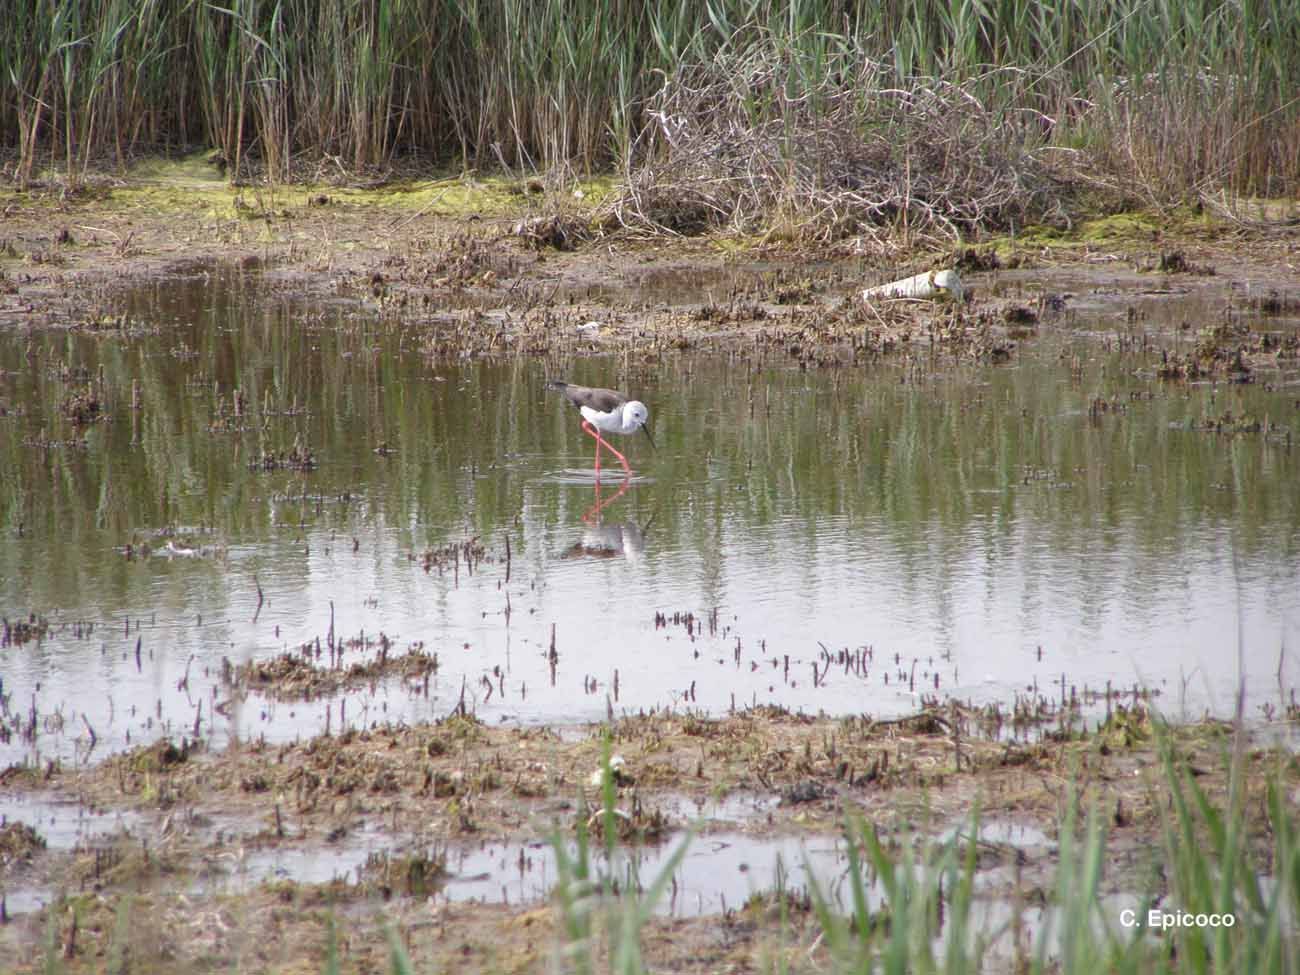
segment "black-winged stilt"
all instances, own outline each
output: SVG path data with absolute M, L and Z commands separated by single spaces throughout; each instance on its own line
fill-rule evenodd
M 561 381 L 552 380 L 547 383 L 548 387 L 561 390 L 571 402 L 578 407 L 583 417 L 583 429 L 596 439 L 595 473 L 598 480 L 600 472 L 600 452 L 602 446 L 610 450 L 620 461 L 626 473 L 630 476 L 631 470 L 625 457 L 600 435 L 601 430 L 607 433 L 629 434 L 641 429 L 654 447 L 654 442 L 648 426 L 648 410 L 642 402 L 628 399 L 624 394 L 609 389 L 585 387 Z

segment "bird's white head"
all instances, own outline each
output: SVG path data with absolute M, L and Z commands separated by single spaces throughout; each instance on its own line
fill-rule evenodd
M 631 400 L 623 406 L 623 424 L 627 431 L 631 432 L 638 428 L 643 427 L 648 420 L 648 409 L 641 401 Z
M 623 408 L 623 416 L 622 420 L 624 433 L 631 433 L 638 429 L 644 433 L 653 447 L 654 443 L 648 424 L 648 408 L 640 401 L 633 400 L 626 403 Z

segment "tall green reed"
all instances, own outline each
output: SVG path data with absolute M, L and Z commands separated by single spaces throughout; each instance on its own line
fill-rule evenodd
M 568 164 L 591 170 L 630 162 L 648 125 L 647 98 L 663 84 L 724 52 L 764 49 L 802 65 L 790 80 L 814 97 L 830 64 L 846 57 L 889 67 L 882 84 L 904 88 L 921 80 L 966 87 L 979 80 L 982 103 L 1005 99 L 1007 112 L 1038 112 L 1052 141 L 1091 153 L 1102 170 L 1149 183 L 1152 195 L 1161 199 L 1225 188 L 1235 192 L 1282 193 L 1300 183 L 1300 22 L 1284 0 L 1124 0 L 1111 4 L 1030 0 L 889 0 L 871 6 L 843 0 L 670 0 L 651 5 L 624 0 L 119 0 L 17 0 L 0 31 L 0 144 L 14 159 L 10 174 L 28 183 L 44 153 L 72 180 L 103 153 L 123 164 L 136 151 L 204 143 L 221 150 L 236 177 L 251 156 L 275 179 L 291 175 L 293 159 L 330 160 L 351 171 L 389 164 L 399 152 L 469 166 L 504 163 L 513 168 L 539 169 Z M 1007 70 L 1022 80 L 1007 91 Z

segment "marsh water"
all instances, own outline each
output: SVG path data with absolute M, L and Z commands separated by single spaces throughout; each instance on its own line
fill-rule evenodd
M 376 722 L 431 720 L 463 707 L 487 721 L 572 723 L 663 706 L 717 713 L 758 704 L 838 714 L 896 715 L 916 711 L 926 696 L 1003 704 L 1141 686 L 1173 717 L 1232 712 L 1241 686 L 1250 718 L 1286 703 L 1300 675 L 1300 461 L 1289 433 L 1300 421 L 1296 369 L 1260 373 L 1252 384 L 1163 384 L 1154 375 L 1164 324 L 1157 309 L 1136 325 L 1075 316 L 1024 340 L 1008 364 L 946 361 L 922 355 L 818 371 L 749 351 L 690 356 L 448 361 L 426 357 L 418 330 L 379 321 L 352 305 L 311 304 L 283 297 L 255 272 L 207 270 L 140 286 L 102 327 L 0 335 L 0 613 L 9 623 L 0 669 L 8 732 L 0 742 L 0 763 L 59 757 L 79 761 L 168 734 L 284 740 Z M 223 679 L 223 659 L 232 665 L 340 645 L 342 665 L 419 648 L 438 657 L 429 680 L 379 679 L 337 695 L 290 702 L 235 694 Z M 550 377 L 631 390 L 649 404 L 655 438 L 617 439 L 636 472 L 628 481 L 608 454 L 597 489 L 591 444 L 571 406 L 543 384 Z M 1199 425 L 1228 413 L 1267 422 L 1260 433 L 1215 433 Z M 77 394 L 91 392 L 102 404 L 92 423 L 73 423 Z M 1218 311 L 1179 308 L 1196 329 Z

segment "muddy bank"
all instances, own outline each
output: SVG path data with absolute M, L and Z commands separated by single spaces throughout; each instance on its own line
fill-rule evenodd
M 1118 707 L 1092 736 L 1058 731 L 1057 723 L 1038 724 L 1017 742 L 991 741 L 979 731 L 987 717 L 951 705 L 895 722 L 816 718 L 763 709 L 714 721 L 666 712 L 586 728 L 492 728 L 459 715 L 435 724 L 354 731 L 275 748 L 251 742 L 213 754 L 189 742 L 158 742 L 88 768 L 8 768 L 0 778 L 13 810 L 51 810 L 70 802 L 118 824 L 73 842 L 56 835 L 47 845 L 40 824 L 10 823 L 4 830 L 4 885 L 13 911 L 17 892 L 36 887 L 46 907 L 11 918 L 0 933 L 12 971 L 33 971 L 52 944 L 66 971 L 93 971 L 124 950 L 139 964 L 193 972 L 235 965 L 320 967 L 332 939 L 351 971 L 382 966 L 393 929 L 419 964 L 534 971 L 549 961 L 558 933 L 550 901 L 549 836 L 602 835 L 598 797 L 603 748 L 613 754 L 619 844 L 655 851 L 677 843 L 691 826 L 701 862 L 680 872 L 683 887 L 730 891 L 698 917 L 685 893 L 646 929 L 646 955 L 666 971 L 750 969 L 776 947 L 773 857 L 783 851 L 787 862 L 789 944 L 807 945 L 810 906 L 792 853 L 834 846 L 852 809 L 894 845 L 933 841 L 970 829 L 970 810 L 980 809 L 979 875 L 988 904 L 1045 902 L 1053 888 L 1059 824 L 1068 810 L 1099 812 L 1109 831 L 1108 897 L 1147 894 L 1169 802 L 1155 729 L 1143 707 Z M 1203 724 L 1175 731 L 1172 746 L 1211 801 L 1224 800 L 1232 732 L 1224 724 Z M 1295 760 L 1260 743 L 1245 754 L 1249 835 L 1265 840 L 1264 780 L 1276 773 L 1289 791 L 1300 785 Z M 820 883 L 842 872 L 842 860 L 806 853 Z M 738 843 L 746 854 L 726 879 L 717 854 Z M 347 869 L 311 867 L 349 849 Z
M 565 201 L 511 181 L 442 180 L 365 189 L 334 187 L 228 188 L 217 171 L 192 163 L 150 167 L 142 177 L 98 181 L 70 198 L 52 190 L 0 194 L 5 217 L 0 246 L 0 327 L 78 327 L 110 332 L 132 326 L 115 318 L 114 298 L 127 284 L 202 273 L 215 262 L 259 271 L 270 292 L 330 302 L 418 330 L 421 352 L 434 357 L 627 351 L 649 354 L 737 342 L 758 355 L 777 354 L 826 366 L 901 351 L 944 349 L 993 361 L 1011 355 L 1016 343 L 1081 304 L 1134 320 L 1144 299 L 1196 295 L 1202 302 L 1262 306 L 1294 318 L 1298 306 L 1297 227 L 1284 220 L 1231 225 L 1192 215 L 1124 215 L 1082 223 L 1073 234 L 1031 230 L 968 248 L 885 257 L 871 241 L 850 239 L 820 248 L 719 238 L 646 239 L 627 233 L 595 235 L 585 221 L 593 196 Z M 861 288 L 944 265 L 957 267 L 968 283 L 966 302 L 858 301 Z M 1241 343 L 1215 342 L 1214 347 L 1170 366 L 1171 379 L 1228 374 L 1242 365 Z M 1294 354 L 1295 349 L 1244 348 L 1244 354 Z
M 35 970 L 52 946 L 68 972 L 97 970 L 123 950 L 137 963 L 195 972 L 236 965 L 320 967 L 333 942 L 351 970 L 371 970 L 385 959 L 391 930 L 422 963 L 531 971 L 556 951 L 556 919 L 549 900 L 555 875 L 548 839 L 617 824 L 620 845 L 651 851 L 641 883 L 691 826 L 701 859 L 683 868 L 667 903 L 645 931 L 647 955 L 667 971 L 751 968 L 773 950 L 777 886 L 785 884 L 790 944 L 816 956 L 800 850 L 822 884 L 845 869 L 834 851 L 849 811 L 862 815 L 893 847 L 969 834 L 971 809 L 980 810 L 978 857 L 981 896 L 993 905 L 1047 903 L 1053 890 L 1060 824 L 1067 813 L 1094 810 L 1104 818 L 1109 837 L 1105 894 L 1123 901 L 1149 894 L 1170 800 L 1155 728 L 1143 707 L 1117 707 L 1093 735 L 1061 733 L 1054 721 L 1036 723 L 1017 742 L 991 741 L 979 731 L 987 717 L 952 705 L 893 722 L 817 718 L 764 709 L 711 721 L 683 713 L 659 713 L 584 728 L 491 728 L 465 716 L 413 727 L 376 727 L 274 748 L 251 741 L 215 754 L 183 741 L 160 742 L 83 769 L 12 767 L 0 774 L 0 784 L 15 812 L 37 810 L 35 827 L 14 821 L 5 827 L 3 877 L 10 909 L 32 905 L 0 929 L 5 958 L 19 959 L 14 971 Z M 1212 802 L 1224 800 L 1233 734 L 1224 724 L 1203 724 L 1174 731 L 1171 748 Z M 1291 793 L 1300 785 L 1297 763 L 1260 740 L 1245 751 L 1247 828 L 1254 842 L 1268 840 L 1263 784 L 1272 774 Z M 75 839 L 41 833 L 62 803 L 93 811 L 116 826 Z M 610 748 L 617 806 L 609 819 L 599 810 L 600 764 Z M 772 858 L 784 854 L 787 880 L 775 881 Z M 717 859 L 730 846 L 744 856 Z M 36 888 L 36 903 L 17 895 Z

